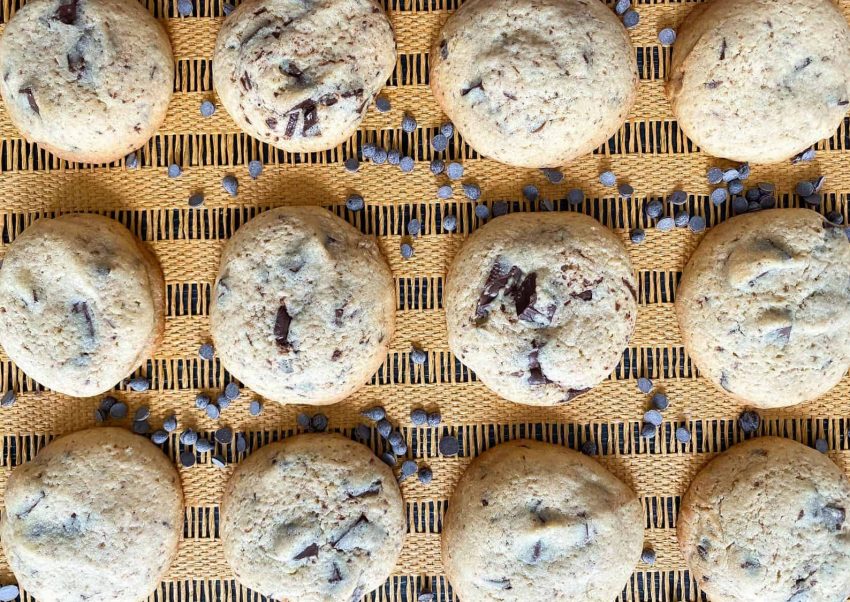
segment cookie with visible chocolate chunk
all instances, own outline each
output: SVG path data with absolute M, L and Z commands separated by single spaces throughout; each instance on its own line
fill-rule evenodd
M 770 163 L 788 159 L 823 139 L 833 136 L 850 107 L 850 28 L 839 7 L 829 0 L 712 0 L 704 4 L 696 5 L 678 30 L 666 90 L 674 114 L 684 133 L 704 151 L 713 155 L 739 161 Z
M 448 271 L 445 298 L 449 344 L 453 353 L 490 389 L 513 402 L 538 405 L 552 405 L 567 402 L 604 380 L 616 366 L 633 332 L 637 314 L 637 296 L 634 276 L 626 249 L 617 235 L 589 216 L 573 213 L 519 213 L 497 218 L 473 234 L 458 253 Z
M 210 312 L 211 330 L 217 354 L 226 368 L 255 392 L 278 402 L 321 405 L 338 402 L 364 385 L 384 362 L 394 330 L 395 304 L 393 277 L 374 240 L 366 237 L 344 221 L 320 207 L 281 207 L 263 213 L 240 228 L 224 249 Z
M 351 602 L 383 584 L 395 566 L 402 547 L 406 524 L 401 494 L 392 470 L 375 456 L 369 448 L 337 434 L 304 434 L 265 446 L 240 463 L 227 485 L 222 499 L 221 532 L 224 555 L 239 581 L 252 590 L 273 599 L 306 602 Z
M 635 52 L 624 27 L 606 4 L 581 0 L 467 0 L 447 21 L 430 51 L 430 82 L 435 98 L 467 142 L 480 153 L 501 162 L 524 167 L 553 167 L 590 152 L 608 140 L 622 126 L 636 97 L 638 80 Z
M 119 428 L 95 428 L 63 436 L 44 447 L 33 460 L 14 468 L 5 487 L 5 503 L 0 533 L 3 549 L 18 582 L 29 595 L 43 602 L 135 602 L 147 598 L 160 583 L 177 553 L 178 542 L 183 530 L 183 495 L 179 475 L 163 452 L 144 438 Z
M 118 222 L 102 216 L 89 214 L 73 214 L 50 219 L 39 219 L 10 243 L 0 271 L 0 343 L 11 360 L 30 377 L 50 389 L 76 397 L 92 396 L 109 390 L 139 367 L 152 353 L 162 338 L 164 329 L 165 282 L 159 263 L 151 251 Z
M 163 122 L 173 89 L 174 67 L 171 46 L 162 25 L 136 0 L 31 0 L 18 10 L 5 27 L 0 44 L 0 90 L 10 119 L 26 139 L 69 161 L 103 163 L 119 159 L 143 145 Z
M 843 472 L 826 455 L 794 441 L 773 437 L 761 437 L 736 445 L 713 460 L 695 477 L 682 501 L 677 524 L 678 542 L 692 574 L 711 601 L 722 602 L 789 602 L 846 600 L 850 592 L 850 527 L 845 518 L 850 502 L 850 483 Z
M 215 89 L 228 113 L 244 131 L 266 143 L 290 152 L 313 152 L 333 148 L 354 134 L 362 120 L 368 107 L 391 74 L 396 62 L 395 39 L 387 16 L 376 0 L 250 0 L 241 4 L 225 21 L 218 35 L 213 58 Z
M 850 243 L 841 228 L 834 227 L 819 214 L 807 209 L 776 209 L 738 216 L 710 230 L 687 263 L 676 297 L 676 311 L 686 349 L 703 376 L 733 396 L 758 407 L 769 408 L 789 406 L 819 397 L 838 383 L 850 365 Z
M 614 599 L 622 590 L 640 557 L 643 543 L 643 519 L 641 505 L 632 491 L 596 461 L 566 447 L 529 440 L 516 440 L 496 446 L 475 459 L 461 477 L 451 497 L 443 524 L 442 559 L 449 580 L 459 598 L 465 602 L 524 602 L 532 600 L 557 600 L 563 602 L 606 602 Z

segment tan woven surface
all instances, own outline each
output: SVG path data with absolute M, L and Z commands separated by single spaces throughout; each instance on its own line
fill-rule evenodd
M 247 412 L 250 390 L 215 423 L 192 406 L 197 391 L 218 391 L 230 379 L 218 362 L 199 361 L 196 348 L 208 339 L 209 296 L 222 246 L 234 229 L 261 210 L 281 204 L 317 204 L 327 206 L 379 240 L 396 278 L 398 328 L 387 361 L 371 383 L 345 402 L 324 409 L 332 428 L 349 433 L 363 409 L 381 403 L 407 436 L 411 457 L 432 467 L 435 480 L 427 487 L 410 478 L 403 483 L 410 533 L 392 579 L 368 599 L 411 602 L 424 585 L 451 600 L 440 562 L 439 535 L 446 503 L 455 482 L 472 457 L 499 441 L 527 435 L 577 448 L 589 437 L 599 443 L 603 463 L 635 489 L 645 508 L 646 538 L 659 554 L 655 567 L 638 566 L 621 600 L 698 600 L 702 594 L 688 575 L 675 540 L 676 510 L 690 479 L 712 456 L 743 438 L 734 419 L 744 406 L 721 393 L 697 374 L 683 348 L 672 305 L 681 269 L 700 238 L 682 229 L 665 234 L 649 229 L 646 243 L 628 247 L 640 281 L 637 331 L 616 372 L 604 384 L 564 406 L 548 409 L 509 404 L 491 393 L 454 359 L 447 347 L 441 289 L 446 268 L 465 236 L 478 225 L 461 193 L 449 201 L 436 201 L 437 180 L 427 170 L 433 154 L 427 142 L 444 119 L 428 90 L 426 58 L 434 36 L 456 5 L 439 0 L 388 0 L 399 48 L 398 66 L 385 92 L 394 107 L 386 115 L 370 110 L 357 138 L 329 152 L 302 156 L 274 151 L 240 134 L 221 106 L 211 119 L 200 117 L 200 101 L 213 98 L 210 56 L 222 13 L 220 4 L 195 5 L 196 18 L 176 18 L 176 2 L 148 0 L 149 9 L 168 27 L 177 60 L 174 97 L 163 130 L 141 152 L 140 168 L 70 165 L 22 141 L 0 105 L 0 259 L 15 236 L 39 216 L 81 210 L 111 214 L 149 242 L 161 260 L 168 285 L 168 315 L 165 342 L 141 372 L 154 379 L 151 393 L 116 392 L 132 406 L 150 405 L 154 426 L 175 411 L 182 426 L 207 431 L 225 424 L 245 433 L 252 448 L 293 432 L 300 408 L 268 404 L 259 418 Z M 466 178 L 482 185 L 484 202 L 512 201 L 511 211 L 532 209 L 520 198 L 522 185 L 534 183 L 563 210 L 567 189 L 581 186 L 589 198 L 578 210 L 594 215 L 627 239 L 629 227 L 646 225 L 640 209 L 647 198 L 665 196 L 678 186 L 691 193 L 690 211 L 705 215 L 710 225 L 728 217 L 728 207 L 711 207 L 705 169 L 724 164 L 700 152 L 679 132 L 663 94 L 663 78 L 671 53 L 657 44 L 657 30 L 677 25 L 694 4 L 687 1 L 638 4 L 642 22 L 632 33 L 642 76 L 640 96 L 627 124 L 603 148 L 564 167 L 565 183 L 552 186 L 538 171 L 510 168 L 480 158 L 456 136 L 448 156 L 465 162 Z M 219 498 L 232 467 L 216 470 L 205 456 L 196 467 L 181 470 L 187 501 L 184 541 L 168 579 L 150 600 L 255 600 L 236 584 L 223 558 L 216 528 Z M 0 387 L 18 390 L 18 404 L 0 412 L 3 453 L 0 463 L 0 490 L 13 466 L 29 459 L 50 437 L 92 425 L 97 400 L 73 400 L 43 389 L 23 375 L 0 350 Z M 814 403 L 764 413 L 763 433 L 776 433 L 809 443 L 817 436 L 828 437 L 832 458 L 846 469 L 850 463 L 843 416 L 850 414 L 850 377 Z M 751 181 L 774 181 L 780 205 L 794 204 L 789 194 L 797 180 L 826 174 L 824 212 L 835 209 L 846 215 L 850 178 L 846 120 L 834 137 L 821 143 L 814 164 L 753 166 Z M 396 167 L 363 165 L 357 174 L 346 173 L 340 163 L 356 149 L 358 140 L 416 149 L 417 170 L 406 176 Z M 637 376 L 651 376 L 672 400 L 659 436 L 649 442 L 636 436 L 648 400 L 635 388 Z M 405 222 L 417 216 L 425 226 L 412 259 L 403 261 L 398 251 Z M 407 415 L 415 407 L 440 410 L 446 422 L 440 429 L 411 429 Z M 635 188 L 634 199 L 620 199 L 597 182 L 598 173 L 609 168 Z M 456 434 L 462 441 L 461 457 L 440 458 L 436 443 L 443 434 Z M 368 211 L 352 216 L 341 206 L 347 194 L 356 191 L 365 197 Z M 407 355 L 413 342 L 428 350 L 427 366 L 412 366 Z M 448 212 L 458 216 L 458 233 L 448 235 L 439 229 L 439 216 Z M 418 118 L 419 130 L 407 137 L 398 128 L 404 110 Z M 691 445 L 677 445 L 672 430 L 686 423 L 695 434 Z M 219 183 L 225 174 L 239 176 L 239 196 L 230 198 Z M 253 182 L 247 175 L 246 163 L 256 157 L 265 161 L 264 174 Z M 190 211 L 185 200 L 194 192 L 205 193 L 205 208 Z M 173 161 L 183 166 L 185 174 L 172 181 L 164 168 Z M 14 580 L 4 559 L 0 556 L 0 582 Z M 15 3 L 3 0 L 3 22 L 15 11 Z M 384 448 L 374 432 L 372 446 L 378 453 Z M 850 17 L 850 0 L 841 1 L 842 10 Z M 242 459 L 224 449 L 233 464 Z M 173 440 L 166 450 L 174 458 Z

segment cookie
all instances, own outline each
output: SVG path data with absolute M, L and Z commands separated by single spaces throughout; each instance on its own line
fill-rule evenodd
M 319 0 L 307 3 L 297 0 L 250 0 L 243 3 L 225 21 L 217 38 L 214 54 L 214 86 L 223 105 L 240 128 L 255 138 L 289 152 L 310 152 L 330 149 L 345 141 L 355 133 L 368 107 L 391 74 L 396 62 L 395 41 L 391 25 L 381 6 L 374 0 Z
M 0 90 L 9 118 L 26 139 L 69 161 L 104 163 L 119 159 L 143 145 L 163 122 L 173 89 L 174 61 L 168 37 L 160 24 L 140 3 L 133 0 L 31 0 L 19 9 L 5 27 L 0 44 Z
M 406 526 L 401 494 L 392 471 L 366 447 L 336 434 L 304 434 L 265 446 L 238 465 L 225 490 L 221 511 L 221 530 L 224 555 L 239 581 L 252 590 L 273 599 L 306 602 L 349 602 L 382 585 L 393 571 L 401 550 Z
M 850 105 L 850 28 L 838 7 L 828 0 L 712 0 L 694 8 L 678 32 L 666 89 L 675 116 L 684 133 L 704 151 L 715 156 L 758 163 L 778 162 L 789 158 L 836 132 Z
M 97 428 L 78 432 L 55 440 L 42 449 L 35 459 L 14 469 L 5 487 L 5 505 L 0 531 L 3 549 L 14 574 L 22 588 L 40 602 L 136 602 L 147 597 L 160 583 L 177 553 L 178 541 L 183 530 L 183 496 L 178 473 L 162 451 L 145 439 L 120 428 Z
M 49 389 L 77 397 L 93 396 L 110 389 L 140 366 L 153 352 L 163 337 L 165 289 L 163 275 L 155 256 L 121 224 L 109 218 L 88 214 L 73 214 L 50 219 L 40 219 L 18 236 L 9 246 L 0 271 L 0 343 L 11 360 L 30 377 Z
M 807 209 L 777 209 L 738 216 L 710 230 L 686 266 L 676 297 L 676 312 L 686 349 L 702 375 L 731 395 L 760 408 L 786 407 L 816 398 L 837 384 L 850 366 L 850 246 L 842 228 L 832 228 L 819 214 Z
M 610 602 L 621 592 L 641 555 L 644 520 L 640 504 L 633 492 L 598 463 L 588 457 L 565 447 L 528 440 L 518 440 L 496 446 L 475 459 L 463 475 L 451 497 L 443 524 L 442 557 L 447 576 L 457 596 L 465 602 L 556 600 L 563 602 Z
M 611 10 L 602 3 L 579 0 L 469 0 L 447 20 L 430 53 L 430 82 L 435 98 L 468 144 L 480 153 L 501 162 L 522 167 L 557 166 L 592 151 L 608 140 L 622 126 L 636 97 L 638 78 L 635 53 L 626 30 Z
M 491 390 L 513 402 L 537 405 L 552 405 L 567 402 L 604 380 L 616 366 L 633 332 L 637 314 L 636 286 L 633 272 L 624 244 L 608 229 L 586 215 L 566 213 L 518 213 L 497 218 L 475 232 L 457 254 L 448 272 L 445 293 L 449 346 L 454 354 Z
M 394 283 L 391 273 L 375 242 L 327 210 L 317 207 L 282 207 L 265 212 L 240 228 L 224 249 L 210 313 L 211 331 L 218 355 L 226 368 L 253 391 L 279 402 L 320 405 L 333 403 L 350 395 L 368 381 L 385 360 L 394 329 L 395 311 Z
M 845 520 L 846 510 L 850 505 L 850 484 L 844 474 L 827 456 L 794 441 L 773 437 L 761 437 L 736 445 L 712 461 L 697 475 L 683 499 L 677 523 L 678 541 L 692 574 L 712 602 L 789 602 L 846 600 L 850 592 L 850 528 Z

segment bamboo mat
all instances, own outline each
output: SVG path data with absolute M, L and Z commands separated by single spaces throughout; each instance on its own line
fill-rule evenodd
M 195 18 L 176 17 L 176 1 L 146 0 L 170 33 L 177 63 L 174 96 L 162 131 L 141 150 L 140 167 L 71 165 L 22 140 L 0 108 L 0 259 L 11 241 L 37 217 L 73 211 L 99 212 L 116 218 L 150 244 L 162 262 L 167 284 L 167 323 L 164 344 L 139 372 L 154 381 L 150 393 L 116 392 L 132 406 L 149 405 L 155 427 L 174 411 L 183 427 L 209 431 L 226 424 L 245 434 L 250 450 L 295 432 L 296 414 L 306 409 L 267 403 L 261 417 L 248 415 L 249 390 L 215 423 L 193 407 L 196 392 L 220 390 L 231 378 L 218 363 L 199 360 L 197 347 L 208 340 L 208 308 L 221 248 L 235 229 L 262 210 L 287 203 L 324 205 L 379 241 L 395 277 L 398 329 L 385 363 L 371 383 L 343 403 L 321 409 L 334 429 L 349 435 L 363 409 L 381 403 L 409 441 L 409 457 L 433 468 L 434 480 L 428 487 L 411 478 L 403 482 L 409 534 L 393 576 L 366 600 L 393 602 L 415 601 L 418 592 L 431 589 L 443 600 L 456 600 L 441 568 L 439 542 L 443 514 L 452 488 L 471 458 L 500 441 L 527 436 L 579 448 L 587 438 L 598 443 L 602 462 L 636 491 L 644 508 L 646 540 L 657 552 L 657 564 L 637 566 L 619 601 L 673 601 L 706 599 L 687 571 L 674 536 L 679 501 L 693 475 L 716 454 L 744 438 L 735 419 L 744 406 L 721 393 L 700 376 L 683 349 L 672 306 L 683 266 L 700 237 L 680 228 L 664 234 L 653 229 L 640 211 L 647 199 L 664 197 L 678 187 L 690 193 L 688 211 L 706 216 L 709 227 L 729 217 L 729 206 L 715 207 L 708 200 L 707 167 L 729 165 L 702 153 L 679 130 L 662 92 L 671 50 L 657 44 L 658 30 L 677 25 L 695 3 L 667 1 L 637 4 L 642 21 L 631 33 L 641 73 L 640 97 L 628 121 L 606 145 L 564 167 L 564 183 L 550 185 L 539 171 L 507 167 L 479 157 L 456 133 L 444 157 L 463 161 L 467 179 L 481 184 L 483 202 L 508 201 L 511 211 L 537 210 L 521 198 L 522 185 L 534 182 L 558 210 L 578 210 L 596 217 L 626 239 L 630 227 L 647 227 L 646 243 L 628 246 L 640 282 L 637 331 L 615 372 L 602 385 L 564 406 L 549 409 L 512 405 L 489 392 L 447 349 L 442 293 L 445 270 L 466 235 L 481 224 L 459 191 L 451 201 L 436 200 L 438 181 L 427 169 L 433 154 L 428 142 L 444 118 L 428 89 L 428 50 L 442 23 L 458 5 L 454 0 L 385 0 L 398 40 L 398 64 L 384 92 L 393 104 L 389 114 L 370 110 L 356 138 L 329 152 L 298 155 L 272 149 L 241 134 L 219 104 L 213 118 L 200 117 L 201 100 L 213 99 L 211 61 L 214 38 L 224 16 L 221 2 L 195 4 Z M 243 458 L 229 447 L 221 450 L 230 463 L 226 469 L 213 468 L 207 455 L 194 468 L 180 468 L 187 502 L 183 540 L 174 566 L 151 600 L 165 602 L 254 601 L 262 598 L 237 584 L 223 559 L 218 532 L 219 499 L 233 465 Z M 0 351 L 0 389 L 18 390 L 18 404 L 0 412 L 0 489 L 13 466 L 29 460 L 53 436 L 91 426 L 98 399 L 73 400 L 44 389 L 24 375 Z M 820 143 L 813 164 L 753 166 L 750 182 L 774 181 L 780 206 L 794 206 L 793 186 L 800 179 L 826 175 L 822 211 L 838 210 L 848 218 L 850 123 L 846 119 L 833 137 Z M 809 443 L 822 436 L 830 442 L 830 457 L 847 470 L 850 466 L 845 417 L 850 415 L 850 377 L 817 401 L 763 413 L 762 434 L 777 434 Z M 363 164 L 357 174 L 346 173 L 341 164 L 366 140 L 401 149 L 418 160 L 414 173 L 405 175 L 396 167 Z M 648 398 L 637 391 L 637 376 L 650 376 L 672 401 L 658 437 L 648 441 L 637 436 Z M 402 260 L 399 246 L 406 222 L 414 216 L 424 224 L 412 259 Z M 621 199 L 598 183 L 598 174 L 610 169 L 636 189 L 633 199 Z M 412 428 L 407 415 L 416 407 L 440 410 L 445 423 L 438 429 Z M 440 457 L 436 443 L 444 433 L 461 438 L 459 457 Z M 352 215 L 344 209 L 344 198 L 353 191 L 365 196 L 366 211 Z M 569 207 L 564 198 L 571 187 L 581 187 L 589 198 L 579 207 Z M 231 199 L 219 183 L 227 173 L 239 177 L 239 196 Z M 413 367 L 408 356 L 412 342 L 428 351 L 427 364 Z M 407 136 L 399 128 L 405 110 L 416 117 L 420 129 Z M 673 431 L 685 423 L 695 435 L 690 445 L 677 444 Z M 458 216 L 458 232 L 449 234 L 438 228 L 442 215 Z M 256 181 L 247 177 L 247 162 L 262 159 L 266 169 Z M 188 209 L 187 198 L 202 191 L 207 201 L 202 209 Z M 183 176 L 169 180 L 165 167 L 174 161 L 183 167 Z M 20 3 L 3 0 L 2 22 L 6 22 Z M 13 582 L 7 562 L 0 556 L 0 582 Z M 371 446 L 380 454 L 384 446 L 374 431 Z M 173 438 L 164 448 L 173 460 L 177 451 Z M 839 5 L 850 17 L 850 0 Z

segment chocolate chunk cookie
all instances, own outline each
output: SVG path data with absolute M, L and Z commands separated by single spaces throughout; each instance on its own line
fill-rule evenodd
M 250 0 L 244 3 L 224 22 L 217 39 L 214 57 L 214 83 L 216 91 L 229 114 L 243 130 L 262 141 L 290 152 L 311 152 L 333 148 L 354 134 L 370 104 L 392 72 L 396 59 L 394 35 L 386 14 L 376 0 L 320 0 L 309 2 L 298 0 Z
M 44 447 L 35 459 L 13 470 L 6 485 L 4 510 L 0 532 L 5 555 L 20 585 L 39 602 L 136 602 L 147 597 L 160 583 L 177 553 L 178 541 L 183 529 L 183 496 L 178 473 L 162 452 L 147 440 L 121 428 L 98 428 L 78 432 L 61 438 Z
M 713 602 L 789 602 L 846 600 L 850 592 L 850 528 L 845 520 L 850 501 L 850 484 L 842 471 L 824 454 L 793 441 L 772 437 L 761 437 L 735 446 L 712 461 L 697 475 L 683 499 L 677 525 L 679 544 L 694 577 Z
M 7 24 L 0 40 L 0 92 L 11 120 L 26 139 L 69 161 L 100 163 L 116 160 L 143 145 L 163 122 L 173 89 L 174 67 L 170 43 L 162 27 L 140 3 L 134 0 L 33 0 L 27 2 Z
M 641 555 L 643 539 L 643 519 L 641 507 L 634 493 L 597 462 L 565 447 L 528 440 L 518 440 L 496 446 L 475 459 L 461 478 L 451 498 L 444 521 L 441 557 L 450 582 L 459 598 L 465 602 L 525 602 L 533 600 L 557 600 L 561 602 L 609 602 L 620 593 Z
M 462 248 L 449 269 L 445 291 L 449 345 L 454 354 L 475 373 L 486 386 L 511 401 L 537 405 L 550 405 L 567 402 L 604 380 L 615 367 L 634 330 L 637 313 L 636 284 L 625 246 L 614 234 L 592 218 L 574 213 L 511 214 L 494 220 L 473 234 Z
M 624 122 L 635 99 L 638 81 L 636 56 L 627 33 L 612 11 L 602 3 L 579 0 L 469 0 L 447 21 L 430 52 L 430 83 L 437 101 L 466 140 L 478 152 L 504 163 L 527 167 L 555 166 L 590 152 L 610 138 Z
M 163 335 L 165 286 L 162 272 L 154 255 L 120 223 L 99 215 L 75 214 L 37 221 L 14 240 L 9 247 L 0 271 L 0 343 L 10 358 L 29 376 L 50 389 L 77 397 L 93 396 L 108 390 L 130 374 L 150 356 Z
M 777 209 L 736 217 L 710 230 L 687 264 L 676 297 L 676 311 L 687 351 L 704 376 L 733 396 L 763 408 L 789 406 L 818 397 L 838 383 L 850 365 L 850 244 L 841 228 L 834 228 L 820 215 L 808 209 Z
M 297 436 L 261 448 L 238 466 L 226 488 L 222 502 L 222 539 L 225 558 L 242 584 L 272 599 L 305 602 L 349 602 L 359 600 L 368 592 L 383 584 L 394 568 L 400 553 L 406 527 L 401 494 L 391 469 L 374 456 L 368 448 L 338 435 L 311 434 Z
M 850 28 L 838 7 L 830 0 L 712 0 L 706 4 L 696 6 L 678 31 L 667 88 L 674 115 L 685 134 L 708 153 L 733 160 L 767 163 L 785 160 L 835 133 L 850 105 Z
M 224 250 L 211 309 L 211 330 L 217 352 L 226 368 L 252 389 L 270 399 L 285 403 L 328 404 L 341 400 L 365 384 L 385 360 L 394 329 L 395 307 L 393 277 L 374 241 L 361 235 L 356 229 L 324 209 L 316 207 L 281 207 L 264 213 L 240 228 Z

